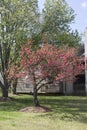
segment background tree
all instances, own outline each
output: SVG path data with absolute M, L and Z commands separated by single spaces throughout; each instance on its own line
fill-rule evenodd
M 39 102 L 37 97 L 38 93 L 38 90 L 48 84 L 55 84 L 57 80 L 58 81 L 61 82 L 65 81 L 74 80 L 75 76 L 81 73 L 84 68 L 84 66 L 81 59 L 75 55 L 75 49 L 71 48 L 72 49 L 68 48 L 68 49 L 66 48 L 60 49 L 55 46 L 56 45 L 52 45 L 46 44 L 44 45 L 40 48 L 36 50 L 34 50 L 32 49 L 32 45 L 33 44 L 29 43 L 25 46 L 22 46 L 20 54 L 21 55 L 20 68 L 18 68 L 22 71 L 17 72 L 16 76 L 22 78 L 27 75 L 29 79 L 32 82 L 33 86 L 33 90 L 34 102 L 35 106 L 39 106 Z M 15 76 L 13 72 L 13 77 Z
M 68 44 L 70 46 L 75 46 L 81 43 L 81 38 L 78 33 L 77 31 L 72 31 L 71 26 L 70 28 L 70 24 L 72 24 L 74 22 L 75 18 L 75 14 L 73 9 L 69 6 L 65 0 L 46 0 L 45 3 L 44 8 L 42 14 L 42 22 L 43 26 L 42 29 L 42 33 L 44 33 L 48 42 L 50 43 L 54 43 L 59 45 L 63 45 Z
M 11 64 L 13 63 L 15 64 L 19 59 L 19 55 L 18 55 L 20 47 L 21 44 L 25 43 L 27 39 L 33 37 L 31 36 L 39 32 L 38 26 L 39 22 L 37 21 L 39 20 L 38 17 L 39 16 L 38 11 L 38 5 L 37 0 L 31 0 L 33 1 L 27 0 L 28 1 L 22 0 L 1 0 L 0 3 L 0 71 L 2 79 L 2 81 L 0 78 L 0 86 L 2 90 L 2 96 L 4 97 L 8 97 L 8 89 L 10 85 L 10 82 L 8 80 L 7 70 L 10 69 Z

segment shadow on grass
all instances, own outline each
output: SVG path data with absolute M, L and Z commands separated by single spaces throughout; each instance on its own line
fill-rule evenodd
M 72 96 L 74 97 L 68 96 L 69 97 L 65 96 L 61 96 L 59 97 L 51 98 L 51 97 L 48 99 L 43 100 L 42 98 L 42 102 L 41 100 L 42 104 L 48 105 L 48 103 L 51 108 L 52 108 L 53 112 L 52 113 L 48 113 L 45 115 L 42 116 L 48 116 L 50 118 L 54 119 L 54 120 L 58 118 L 62 120 L 66 120 L 70 121 L 74 120 L 75 121 L 79 121 L 85 123 L 87 123 L 87 97 L 78 97 Z
M 39 116 L 47 118 L 52 118 L 52 120 L 56 120 L 59 119 L 69 121 L 79 121 L 85 123 L 87 123 L 87 97 L 78 97 L 72 96 L 74 97 L 68 96 L 38 96 L 40 101 L 41 105 L 44 106 L 48 107 L 52 109 L 52 112 L 50 112 L 43 114 L 36 115 L 36 117 Z M 19 110 L 29 106 L 33 106 L 34 105 L 33 102 L 33 97 L 29 95 L 21 95 L 19 96 L 15 96 L 13 101 L 7 102 L 0 102 L 0 111 L 5 111 L 9 112 L 14 111 L 19 111 Z
M 21 95 L 19 96 L 15 96 L 12 101 L 0 102 L 0 111 L 5 111 L 9 112 L 14 111 L 19 111 L 19 110 L 28 106 L 33 106 L 32 97 L 32 96 Z

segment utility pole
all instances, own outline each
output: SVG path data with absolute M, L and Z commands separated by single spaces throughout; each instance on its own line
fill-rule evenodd
M 87 28 L 86 26 L 85 35 L 85 46 L 84 44 L 85 52 L 85 92 L 87 97 Z

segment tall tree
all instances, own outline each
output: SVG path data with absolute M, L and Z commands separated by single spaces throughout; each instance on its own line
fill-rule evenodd
M 55 43 L 60 45 L 64 44 L 68 44 L 70 46 L 75 46 L 82 41 L 81 40 L 81 39 L 77 31 L 73 32 L 70 26 L 70 24 L 72 24 L 74 22 L 75 18 L 75 14 L 73 9 L 69 6 L 65 0 L 46 0 L 45 3 L 44 8 L 42 14 L 42 20 L 43 18 L 42 22 L 43 24 L 42 33 L 44 33 L 48 42 L 51 43 Z
M 0 2 L 0 71 L 2 79 L 1 77 L 0 82 L 0 86 L 2 90 L 2 96 L 4 97 L 8 97 L 8 91 L 10 83 L 8 80 L 7 70 L 10 68 L 10 64 L 14 62 L 16 63 L 19 57 L 18 58 L 18 54 L 20 47 L 21 44 L 25 43 L 25 42 L 27 39 L 32 37 L 32 35 L 38 33 L 38 23 L 39 25 L 38 18 L 39 14 L 38 13 L 38 5 L 37 0 L 2 0 Z

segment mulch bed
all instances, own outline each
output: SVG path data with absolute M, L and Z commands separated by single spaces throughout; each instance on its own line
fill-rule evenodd
M 39 107 L 27 107 L 23 109 L 20 110 L 20 112 L 27 112 L 40 113 L 51 112 L 52 110 L 50 108 L 42 106 L 37 106 Z

